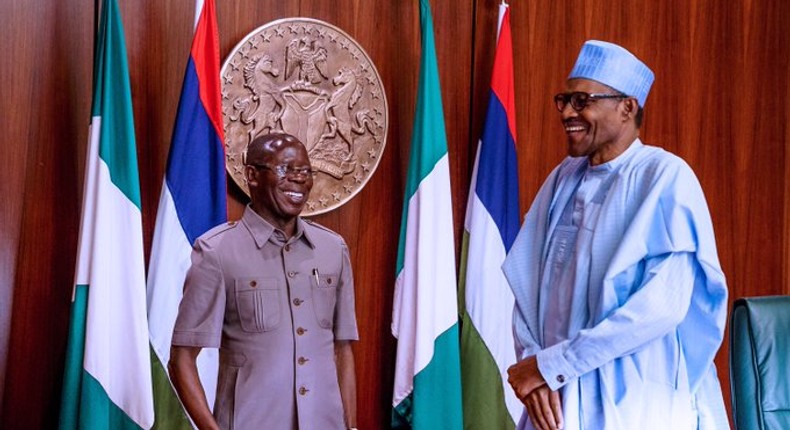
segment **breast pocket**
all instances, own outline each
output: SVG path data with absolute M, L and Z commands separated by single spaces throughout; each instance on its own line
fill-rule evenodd
M 312 276 L 312 291 L 313 307 L 317 322 L 320 327 L 330 329 L 333 327 L 334 314 L 337 297 L 337 290 L 339 278 L 337 274 L 331 274 L 323 275 Z
M 281 318 L 281 293 L 276 279 L 270 278 L 247 278 L 235 280 L 235 297 L 242 331 L 254 333 L 274 330 L 279 326 Z

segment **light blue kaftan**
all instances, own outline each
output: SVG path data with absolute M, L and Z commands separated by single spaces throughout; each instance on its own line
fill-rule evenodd
M 659 148 L 644 145 L 637 139 L 622 155 L 603 165 L 589 167 L 587 158 L 567 158 L 552 173 L 542 187 L 502 268 L 515 294 L 514 329 L 518 359 L 536 355 L 539 369 L 551 389 L 561 391 L 566 430 L 626 429 L 729 429 L 713 359 L 722 341 L 727 305 L 726 283 L 718 261 L 710 215 L 698 180 L 685 161 Z M 524 412 L 519 429 L 533 429 Z

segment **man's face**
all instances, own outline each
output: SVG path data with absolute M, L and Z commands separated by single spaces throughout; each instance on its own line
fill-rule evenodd
M 250 193 L 254 206 L 260 215 L 278 227 L 282 226 L 291 221 L 300 214 L 307 200 L 313 184 L 313 178 L 311 173 L 295 173 L 303 169 L 310 170 L 310 161 L 305 147 L 298 142 L 282 141 L 280 145 L 274 146 L 273 152 L 268 152 L 259 159 L 247 160 L 248 170 L 247 174 Z M 278 166 L 285 166 L 284 177 L 278 174 Z
M 569 102 L 561 113 L 561 120 L 567 135 L 568 149 L 568 155 L 575 157 L 585 156 L 593 157 L 605 147 L 614 143 L 623 132 L 623 118 L 618 109 L 622 99 L 615 98 L 611 99 L 600 99 L 589 102 L 585 108 L 580 112 L 575 111 Z M 567 81 L 566 92 L 585 92 L 591 94 L 617 94 L 613 89 L 594 81 L 583 79 L 572 79 Z

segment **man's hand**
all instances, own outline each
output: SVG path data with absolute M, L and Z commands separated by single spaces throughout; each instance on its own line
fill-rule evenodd
M 563 429 L 564 425 L 561 402 L 559 392 L 551 390 L 546 384 L 530 392 L 522 402 L 525 404 L 528 415 L 532 423 L 537 430 L 554 430 Z
M 184 407 L 198 429 L 205 430 L 219 430 L 219 426 L 213 416 L 206 399 L 205 393 L 200 381 L 196 364 L 196 360 L 201 348 L 197 347 L 171 346 L 170 358 L 168 363 L 168 367 L 173 385 Z
M 511 366 L 508 370 L 508 381 L 513 389 L 517 397 L 524 403 L 527 395 L 537 388 L 546 384 L 546 383 L 538 368 L 536 356 L 531 356 Z
M 352 430 L 356 429 L 357 423 L 357 396 L 354 357 L 351 342 L 346 340 L 342 341 L 336 340 L 334 344 L 335 348 L 335 358 L 339 385 L 344 414 L 345 422 L 348 428 Z
M 561 400 L 558 392 L 551 391 L 539 370 L 536 356 L 531 356 L 511 366 L 508 370 L 508 380 L 516 395 L 526 407 L 530 420 L 538 430 L 551 430 L 562 429 L 564 425 L 562 414 Z

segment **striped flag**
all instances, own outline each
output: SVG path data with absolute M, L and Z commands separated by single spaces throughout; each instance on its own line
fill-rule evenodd
M 172 334 L 183 290 L 184 280 L 189 267 L 192 245 L 196 238 L 211 228 L 227 220 L 225 160 L 219 77 L 219 41 L 214 0 L 198 1 L 196 5 L 195 32 L 187 65 L 158 210 L 150 263 L 148 281 L 149 333 L 154 354 L 152 358 L 155 402 L 158 428 L 191 428 L 166 373 Z M 198 369 L 209 405 L 213 405 L 216 387 L 218 356 L 217 349 L 204 349 L 198 358 Z
M 60 429 L 149 429 L 154 421 L 150 360 L 146 319 L 145 276 L 141 206 L 132 104 L 124 34 L 121 17 L 115 0 L 103 0 L 95 53 L 92 113 L 86 162 L 79 244 L 59 424 Z
M 422 43 L 418 94 L 399 242 L 392 328 L 393 335 L 398 338 L 393 403 L 392 428 L 434 429 L 462 429 L 461 392 L 455 256 L 447 143 L 429 0 L 420 0 Z
M 514 297 L 500 267 L 519 230 L 519 195 L 517 165 L 515 146 L 516 136 L 513 63 L 509 11 L 508 6 L 503 4 L 500 8 L 500 24 L 485 125 L 478 147 L 469 195 L 462 248 L 461 275 L 461 294 L 465 302 L 461 339 L 461 358 L 464 392 L 464 421 L 469 428 L 482 429 L 512 429 L 519 420 L 523 407 L 507 382 L 507 368 L 516 362 L 513 334 L 511 328 Z

